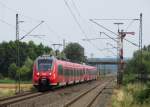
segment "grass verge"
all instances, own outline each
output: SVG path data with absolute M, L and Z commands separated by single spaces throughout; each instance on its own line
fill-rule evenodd
M 112 101 L 112 107 L 150 107 L 150 89 L 147 85 L 143 84 L 140 84 L 137 83 L 133 84 L 128 84 L 125 86 L 123 86 L 119 89 L 115 89 L 111 99 Z

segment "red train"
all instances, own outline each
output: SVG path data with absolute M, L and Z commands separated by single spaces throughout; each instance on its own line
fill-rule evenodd
M 33 70 L 33 85 L 39 90 L 44 90 L 48 87 L 59 86 L 61 86 L 69 84 L 73 84 L 85 81 L 94 80 L 98 79 L 97 78 L 97 71 L 96 67 L 80 64 L 70 62 L 56 59 L 56 58 L 51 56 L 45 55 L 41 56 L 40 56 L 35 60 Z

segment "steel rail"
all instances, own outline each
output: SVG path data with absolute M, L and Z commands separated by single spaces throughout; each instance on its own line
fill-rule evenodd
M 91 88 L 85 92 L 82 93 L 73 99 L 69 101 L 64 104 L 64 107 L 69 107 L 70 106 L 81 99 L 81 98 L 85 96 L 90 92 L 92 92 L 92 91 L 100 86 L 102 86 L 101 90 L 98 92 L 98 95 L 97 93 L 93 100 L 89 103 L 88 102 L 88 106 L 86 107 L 90 107 L 91 104 L 92 106 L 92 104 L 99 95 L 105 88 L 110 82 L 109 81 L 111 80 L 107 81 L 102 84 L 101 83 Z
M 6 98 L 0 100 L 0 107 L 6 107 L 8 105 L 19 102 L 20 101 L 21 101 L 35 97 L 42 95 L 44 95 L 43 93 L 39 92 L 36 92 L 32 93 L 23 94 L 16 96 L 18 95 Z M 47 93 L 46 91 L 45 95 L 46 93 Z

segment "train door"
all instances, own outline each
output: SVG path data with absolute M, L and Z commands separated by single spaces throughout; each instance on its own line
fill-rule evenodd
M 86 68 L 84 68 L 84 82 L 86 79 Z
M 67 68 L 65 66 L 64 71 L 64 80 L 66 84 L 67 82 Z
M 76 68 L 74 66 L 74 82 L 76 82 Z
M 62 64 L 59 64 L 58 67 L 58 81 L 60 84 L 63 80 L 63 68 Z
M 74 80 L 73 71 L 73 67 L 72 65 L 71 72 L 71 82 L 72 84 Z

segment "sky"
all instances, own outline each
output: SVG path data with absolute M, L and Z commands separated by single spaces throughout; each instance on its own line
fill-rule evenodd
M 149 25 L 150 27 L 150 0 L 0 0 L 0 42 L 5 41 L 15 40 L 15 14 L 19 12 L 19 21 L 24 21 L 23 23 L 19 23 L 19 34 L 20 38 L 29 32 L 33 28 L 37 25 L 42 21 L 44 22 L 28 36 L 21 41 L 27 42 L 31 40 L 37 44 L 42 43 L 47 46 L 49 46 L 53 48 L 52 44 L 57 43 L 62 44 L 64 38 L 67 44 L 71 42 L 77 42 L 81 44 L 85 49 L 85 55 L 89 57 L 96 57 L 100 58 L 109 57 L 116 57 L 116 49 L 111 49 L 112 47 L 107 44 L 112 44 L 115 48 L 117 43 L 110 39 L 103 34 L 100 35 L 100 32 L 104 32 L 114 38 L 118 37 L 117 36 L 91 22 L 90 19 L 138 19 L 141 12 L 143 15 L 143 45 L 148 45 L 150 42 L 149 36 L 150 34 Z M 118 28 L 114 23 L 120 22 L 125 24 L 120 25 L 120 29 L 124 29 L 124 31 L 135 32 L 135 35 L 126 35 L 126 39 L 138 44 L 139 37 L 139 21 L 127 20 L 128 21 L 118 20 L 93 20 L 116 33 Z M 125 41 L 124 42 L 124 57 L 132 57 L 134 51 L 139 48 Z M 85 41 L 82 39 L 87 39 L 102 38 L 107 38 L 105 39 L 100 39 Z M 31 36 L 30 35 L 44 35 L 35 37 Z M 55 47 L 61 50 L 64 47 Z

